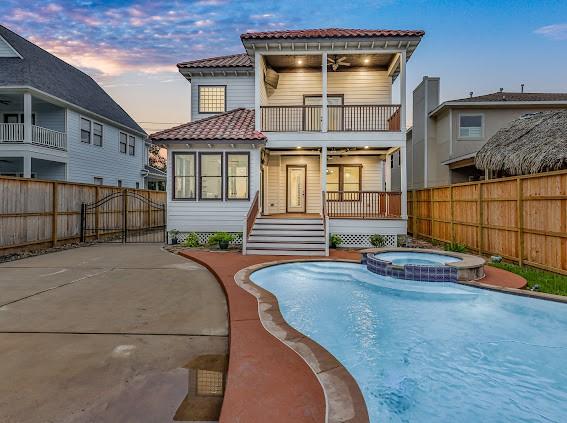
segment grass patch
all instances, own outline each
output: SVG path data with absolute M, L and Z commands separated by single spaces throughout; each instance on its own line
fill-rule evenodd
M 521 267 L 515 264 L 505 263 L 489 263 L 489 265 L 517 274 L 525 278 L 528 284 L 528 288 L 531 288 L 538 284 L 539 287 L 538 292 L 543 292 L 558 295 L 567 296 L 567 276 L 562 275 L 546 271 L 528 267 Z

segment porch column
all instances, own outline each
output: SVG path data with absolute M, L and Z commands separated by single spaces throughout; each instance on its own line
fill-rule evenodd
M 25 92 L 23 96 L 24 116 L 24 143 L 32 143 L 32 98 L 31 93 Z
M 392 191 L 391 190 L 391 172 L 392 158 L 391 154 L 386 154 L 385 167 L 385 172 L 384 176 L 385 180 L 385 190 L 388 192 Z
M 400 130 L 404 135 L 406 131 L 406 50 L 403 50 L 400 55 L 400 73 L 399 77 L 400 79 L 400 115 Z
M 31 156 L 29 153 L 23 155 L 23 177 L 26 178 L 31 178 L 32 165 L 31 162 L 32 161 Z
M 325 144 L 322 148 L 321 153 L 320 162 L 321 178 L 321 192 L 324 193 L 326 192 L 326 186 L 327 176 L 326 172 L 327 168 L 327 148 Z M 325 201 L 325 197 L 322 193 L 321 198 L 321 202 L 322 202 L 321 206 L 323 209 L 323 202 Z
M 262 76 L 263 72 L 262 56 L 259 52 L 255 52 L 255 60 L 254 64 L 255 68 L 255 130 L 260 132 L 261 128 L 261 96 L 260 92 L 261 88 L 261 84 L 263 84 L 263 80 Z
M 406 158 L 406 147 L 405 142 L 400 148 L 399 152 L 400 154 L 400 178 L 401 200 L 401 214 L 402 219 L 407 219 L 407 171 L 406 167 L 407 163 Z
M 321 128 L 322 132 L 328 132 L 328 114 L 327 109 L 328 111 L 327 82 L 327 58 L 328 56 L 326 51 L 322 55 L 322 105 L 321 114 L 322 112 Z M 325 158 L 325 164 L 326 162 L 326 156 Z M 325 149 L 326 152 L 326 146 Z

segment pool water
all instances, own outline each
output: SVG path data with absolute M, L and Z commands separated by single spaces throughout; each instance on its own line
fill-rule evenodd
M 453 257 L 441 254 L 414 252 L 386 252 L 382 253 L 374 254 L 375 258 L 388 261 L 395 265 L 399 265 L 399 266 L 408 264 L 413 265 L 422 265 L 435 266 L 462 261 L 460 258 Z
M 293 326 L 320 344 L 339 359 L 357 381 L 365 398 L 372 422 L 567 422 L 567 304 L 527 298 L 449 283 L 426 284 L 380 276 L 370 272 L 363 265 L 334 262 L 310 262 L 277 265 L 254 272 L 250 279 L 277 296 L 283 316 Z

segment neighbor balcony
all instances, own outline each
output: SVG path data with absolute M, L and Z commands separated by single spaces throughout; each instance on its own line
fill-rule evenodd
M 31 137 L 29 137 L 31 144 L 38 145 L 45 147 L 61 150 L 66 150 L 67 138 L 66 133 L 50 129 L 35 125 L 31 125 Z M 0 144 L 22 144 L 27 143 L 25 135 L 25 123 L 0 123 Z

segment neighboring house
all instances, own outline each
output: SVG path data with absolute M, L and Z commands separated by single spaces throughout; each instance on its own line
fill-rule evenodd
M 478 152 L 475 159 L 475 163 L 478 168 L 487 170 L 496 174 L 507 176 L 523 175 L 567 169 L 567 110 L 561 110 L 535 113 L 524 116 L 513 121 L 506 127 L 498 131 Z
M 144 156 L 145 154 L 144 160 L 145 184 L 144 188 L 151 190 L 166 191 L 166 180 L 167 176 L 166 172 L 153 166 L 150 161 L 151 151 L 150 151 L 152 144 L 146 141 L 145 145 Z
M 144 187 L 144 146 L 145 132 L 92 78 L 6 28 L 0 25 L 0 175 L 133 187 Z
M 261 254 L 323 254 L 327 246 L 326 232 L 339 234 L 347 246 L 368 246 L 371 234 L 383 234 L 388 245 L 396 245 L 397 234 L 406 234 L 406 179 L 403 171 L 399 192 L 391 192 L 391 170 L 385 163 L 395 151 L 401 151 L 401 165 L 405 167 L 406 63 L 424 35 L 423 31 L 336 29 L 320 29 L 247 33 L 240 36 L 246 53 L 179 63 L 178 69 L 191 83 L 192 122 L 149 136 L 153 142 L 168 147 L 168 227 L 183 232 L 197 232 L 203 241 L 213 231 L 244 232 L 246 252 Z M 392 103 L 392 85 L 398 77 L 401 104 Z
M 547 93 L 499 92 L 439 103 L 440 78 L 424 77 L 413 93 L 413 127 L 408 133 L 408 186 L 415 189 L 485 179 L 484 171 L 477 169 L 474 163 L 475 155 L 494 134 L 514 120 L 527 114 L 549 110 L 567 109 L 567 93 Z M 491 177 L 498 175 L 487 175 Z

